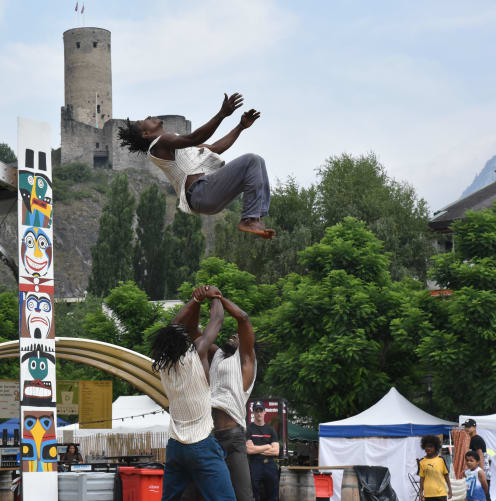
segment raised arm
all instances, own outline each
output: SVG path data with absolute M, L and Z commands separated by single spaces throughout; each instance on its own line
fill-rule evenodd
M 238 306 L 227 298 L 223 297 L 222 296 L 221 301 L 224 308 L 231 316 L 237 320 L 238 325 L 239 349 L 242 367 L 243 385 L 245 391 L 248 389 L 253 381 L 254 371 L 254 365 L 256 356 L 254 348 L 255 342 L 255 335 L 249 316 Z
M 221 154 L 232 146 L 239 136 L 243 130 L 248 128 L 260 117 L 260 113 L 253 109 L 251 109 L 243 114 L 241 118 L 240 123 L 225 136 L 211 145 L 203 144 L 198 146 L 204 146 L 217 154 Z
M 202 362 L 206 376 L 208 382 L 209 380 L 209 368 L 208 355 L 209 349 L 215 340 L 222 326 L 224 315 L 224 311 L 220 299 L 216 297 L 212 298 L 210 314 L 210 320 L 201 336 L 194 340 L 198 354 Z
M 201 335 L 201 331 L 199 330 L 200 304 L 192 298 L 176 315 L 171 323 L 180 324 L 186 326 L 188 330 L 190 337 L 194 340 Z
M 200 127 L 189 134 L 183 135 L 178 135 L 167 133 L 162 134 L 159 141 L 153 149 L 153 153 L 159 157 L 169 154 L 173 150 L 196 146 L 200 145 L 209 139 L 214 133 L 224 118 L 230 115 L 243 104 L 243 98 L 241 94 L 235 93 L 229 97 L 225 93 L 223 102 L 219 112 L 205 124 Z M 145 130 L 142 137 L 147 138 L 149 133 Z

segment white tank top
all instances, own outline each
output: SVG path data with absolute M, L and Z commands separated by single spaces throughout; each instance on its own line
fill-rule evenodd
M 177 363 L 169 372 L 168 369 L 160 371 L 161 380 L 169 402 L 170 423 L 169 432 L 170 437 L 184 444 L 190 444 L 198 442 L 206 438 L 211 432 L 213 428 L 213 422 L 211 414 L 211 405 L 210 388 L 199 355 L 193 346 Z
M 246 404 L 249 398 L 255 382 L 257 369 L 257 364 L 255 359 L 254 376 L 250 386 L 247 391 L 243 391 L 243 383 L 241 363 L 239 349 L 231 356 L 225 357 L 223 351 L 219 348 L 215 353 L 211 363 L 209 374 L 212 398 L 212 407 L 220 409 L 226 413 L 242 427 L 246 429 Z
M 200 148 L 192 147 L 174 150 L 175 160 L 168 160 L 159 158 L 152 155 L 150 151 L 159 140 L 161 135 L 150 144 L 148 151 L 148 158 L 165 173 L 173 187 L 179 200 L 179 209 L 186 213 L 192 213 L 186 199 L 185 188 L 186 179 L 188 175 L 203 173 L 207 175 L 224 166 L 225 163 L 219 155 L 204 147 Z

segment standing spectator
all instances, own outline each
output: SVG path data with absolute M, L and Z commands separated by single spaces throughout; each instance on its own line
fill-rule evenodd
M 419 496 L 421 501 L 446 501 L 447 497 L 452 498 L 452 493 L 448 470 L 445 462 L 443 458 L 438 455 L 441 448 L 441 442 L 438 436 L 431 435 L 427 435 L 421 438 L 421 447 L 427 455 L 419 462 L 420 489 Z
M 279 444 L 276 432 L 272 426 L 265 424 L 265 409 L 262 401 L 256 401 L 253 408 L 255 416 L 254 423 L 250 423 L 247 428 L 246 435 L 246 444 L 249 461 L 252 486 L 255 501 L 279 501 L 279 478 L 277 466 L 274 460 L 279 454 Z M 261 492 L 265 492 L 266 498 L 261 497 Z
M 486 500 L 490 501 L 490 494 L 489 492 L 491 475 L 490 472 L 490 461 L 487 452 L 486 444 L 483 438 L 477 434 L 476 421 L 470 418 L 466 420 L 463 424 L 466 433 L 469 435 L 470 439 L 469 449 L 477 453 L 479 457 L 479 466 L 484 471 L 488 487 Z
M 467 468 L 464 473 L 466 480 L 467 488 L 466 501 L 485 501 L 488 495 L 488 486 L 484 472 L 479 465 L 480 460 L 478 452 L 473 451 L 468 451 L 465 456 Z

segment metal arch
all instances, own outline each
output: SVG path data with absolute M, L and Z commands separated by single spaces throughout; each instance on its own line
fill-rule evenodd
M 94 367 L 125 380 L 147 395 L 163 408 L 169 408 L 169 403 L 158 375 L 152 371 L 152 359 L 131 350 L 107 343 L 88 339 L 60 337 L 55 339 L 56 351 L 56 356 L 62 359 L 70 360 Z M 19 341 L 11 341 L 0 344 L 0 359 L 19 357 Z

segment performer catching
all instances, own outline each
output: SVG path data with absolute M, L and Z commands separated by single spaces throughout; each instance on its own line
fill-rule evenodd
M 237 196 L 243 192 L 243 208 L 238 230 L 252 233 L 269 240 L 276 234 L 274 230 L 266 228 L 261 219 L 268 214 L 270 202 L 270 187 L 264 159 L 256 154 L 245 154 L 233 160 L 226 165 L 219 155 L 232 146 L 243 130 L 249 128 L 260 116 L 260 112 L 251 109 L 243 114 L 238 125 L 224 137 L 210 145 L 204 144 L 214 133 L 224 118 L 228 117 L 243 104 L 243 98 L 238 92 L 229 97 L 225 93 L 223 103 L 219 112 L 208 122 L 188 135 L 179 135 L 168 133 L 163 129 L 163 121 L 158 118 L 150 117 L 132 123 L 128 118 L 126 126 L 118 128 L 122 147 L 127 147 L 131 152 L 146 153 L 152 162 L 164 172 L 174 188 L 179 199 L 179 207 L 183 212 L 212 215 L 221 211 Z
M 178 313 L 171 324 L 158 330 L 153 340 L 151 352 L 154 370 L 159 372 L 165 392 L 169 400 L 170 424 L 169 439 L 166 449 L 166 460 L 164 472 L 162 501 L 177 501 L 188 484 L 193 481 L 207 501 L 235 501 L 235 496 L 226 464 L 224 460 L 224 452 L 215 438 L 209 435 L 213 427 L 209 378 L 208 352 L 223 323 L 224 313 L 220 297 L 220 291 L 215 287 L 205 285 L 203 293 L 211 301 L 210 320 L 202 334 L 198 327 L 200 304 L 195 298 L 191 299 Z
M 246 445 L 246 405 L 254 385 L 256 377 L 255 335 L 248 315 L 234 303 L 224 297 L 220 297 L 221 302 L 224 308 L 237 322 L 238 326 L 237 333 L 233 336 L 220 348 L 213 343 L 209 351 L 210 367 L 210 383 L 212 399 L 212 414 L 214 422 L 214 435 L 223 448 L 226 454 L 226 461 L 230 474 L 237 501 L 253 501 L 250 473 Z M 205 287 L 200 287 L 195 290 L 193 297 L 201 302 L 208 296 Z

